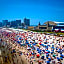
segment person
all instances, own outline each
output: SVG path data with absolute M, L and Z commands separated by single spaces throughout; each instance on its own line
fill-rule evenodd
M 30 64 L 33 64 L 33 62 L 34 61 L 30 60 Z
M 55 64 L 55 60 L 52 60 L 52 64 Z
M 31 63 L 33 64 L 33 62 Z
M 7 56 L 5 56 L 5 62 L 7 62 Z
M 38 61 L 38 64 L 41 64 L 41 61 Z

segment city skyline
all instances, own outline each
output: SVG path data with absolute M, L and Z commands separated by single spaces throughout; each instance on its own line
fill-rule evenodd
M 23 20 L 25 17 L 29 19 L 30 19 L 30 25 L 38 25 L 38 24 L 40 20 L 41 25 L 42 24 L 47 21 L 51 20 L 52 21 L 64 21 L 64 3 L 63 5 L 64 1 L 62 0 L 57 1 L 59 0 L 51 0 L 53 1 L 49 0 L 0 0 L 0 10 L 1 8 L 0 13 L 0 21 L 5 20 L 10 20 L 8 21 L 12 20 L 21 19 L 22 23 L 23 21 Z

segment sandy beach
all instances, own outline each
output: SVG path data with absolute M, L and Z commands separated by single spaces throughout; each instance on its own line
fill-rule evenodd
M 3 64 L 64 64 L 64 37 L 60 37 L 47 35 L 38 33 L 31 32 L 27 32 L 23 31 L 24 32 L 21 32 L 17 34 L 13 33 L 9 34 L 9 32 L 0 32 L 0 60 L 1 58 L 0 63 Z

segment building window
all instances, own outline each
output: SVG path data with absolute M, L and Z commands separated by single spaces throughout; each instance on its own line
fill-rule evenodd
M 47 27 L 39 27 L 39 29 L 47 29 Z

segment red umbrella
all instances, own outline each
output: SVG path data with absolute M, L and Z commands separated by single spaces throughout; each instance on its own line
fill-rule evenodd
M 41 42 L 38 44 L 43 44 Z
M 45 51 L 46 55 L 48 52 L 49 51 Z
M 24 39 L 27 40 L 27 38 Z
M 43 40 L 38 40 L 41 41 Z
M 35 55 L 37 56 L 38 59 L 40 56 L 40 54 Z

